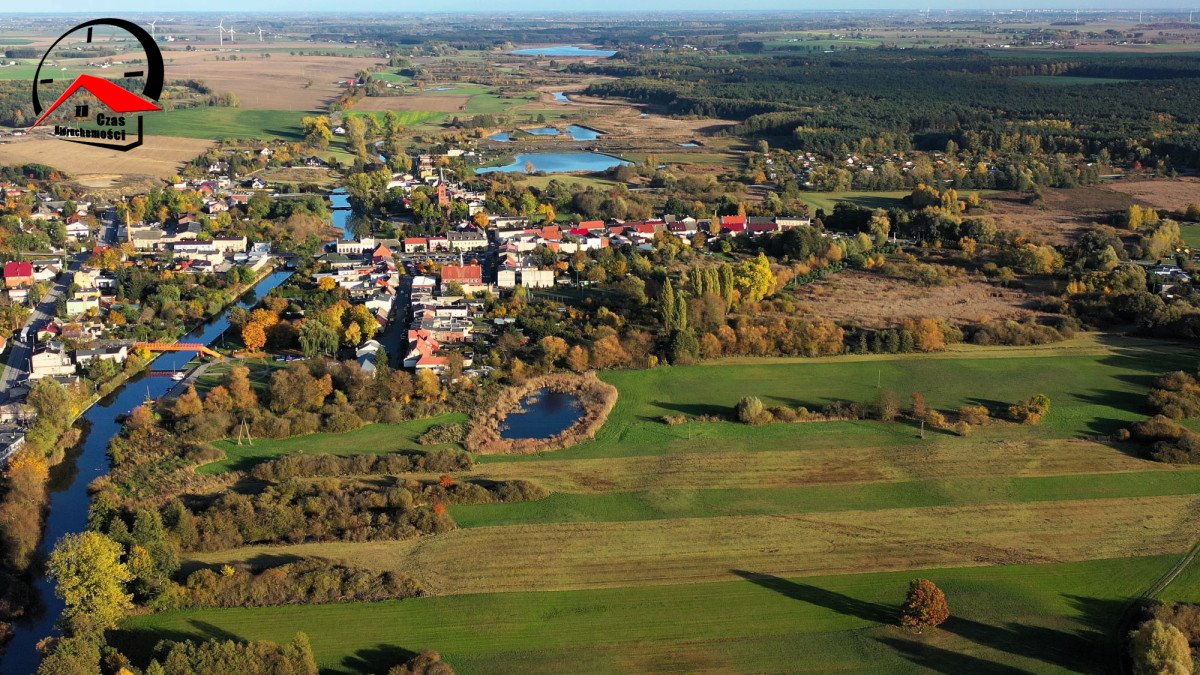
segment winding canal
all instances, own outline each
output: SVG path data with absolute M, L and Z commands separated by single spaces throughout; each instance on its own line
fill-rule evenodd
M 39 557 L 46 557 L 64 534 L 81 532 L 86 529 L 90 497 L 87 485 L 110 470 L 107 448 L 110 440 L 122 428 L 116 417 L 126 414 L 149 398 L 158 399 L 176 384 L 170 377 L 154 377 L 143 374 L 137 376 L 89 409 L 83 416 L 86 435 L 78 448 L 51 470 L 49 508 L 44 532 L 38 549 Z M 63 602 L 55 595 L 52 580 L 42 576 L 34 584 L 36 599 L 28 615 L 14 623 L 14 634 L 0 663 L 0 673 L 7 675 L 32 675 L 38 668 L 40 656 L 35 645 L 44 638 L 58 633 L 55 624 L 63 608 Z M 228 315 L 231 308 L 227 308 L 218 318 L 198 327 L 181 341 L 210 345 L 221 337 L 229 327 Z M 236 304 L 241 307 L 250 308 L 261 295 L 278 286 L 293 273 L 287 271 L 276 271 L 265 277 Z M 188 352 L 166 352 L 154 360 L 145 372 L 181 370 L 194 356 Z

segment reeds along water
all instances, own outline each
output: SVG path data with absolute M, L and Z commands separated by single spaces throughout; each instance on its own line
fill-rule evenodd
M 521 385 L 505 389 L 490 407 L 473 419 L 465 444 L 470 451 L 482 454 L 524 454 L 561 449 L 592 438 L 605 421 L 618 397 L 617 388 L 602 381 L 593 372 L 582 375 L 559 373 L 534 378 Z M 558 433 L 542 438 L 507 439 L 503 437 L 504 422 L 513 411 L 520 409 L 521 402 L 532 393 L 544 390 L 575 396 L 584 411 L 572 425 Z

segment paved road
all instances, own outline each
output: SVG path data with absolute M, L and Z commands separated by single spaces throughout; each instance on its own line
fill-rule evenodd
M 32 352 L 30 343 L 20 341 L 20 329 L 13 335 L 13 347 L 0 379 L 0 401 L 7 402 L 9 393 L 25 379 L 29 372 L 30 357 Z M 58 298 L 66 292 L 69 275 L 60 274 L 46 295 L 31 313 L 24 327 L 43 325 L 55 316 Z M 78 268 L 78 261 L 72 261 L 67 268 L 72 270 Z
M 378 339 L 386 351 L 389 368 L 400 368 L 408 350 L 407 332 L 408 328 L 408 318 L 411 302 L 411 276 L 406 275 L 401 277 L 400 282 L 393 305 L 393 311 L 387 326 Z

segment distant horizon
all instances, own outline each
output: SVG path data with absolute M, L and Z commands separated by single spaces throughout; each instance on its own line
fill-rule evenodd
M 499 15 L 548 14 L 604 14 L 719 13 L 732 15 L 765 12 L 821 13 L 828 14 L 863 12 L 917 12 L 930 9 L 937 13 L 972 14 L 997 11 L 1017 13 L 1025 11 L 1090 12 L 1186 12 L 1195 9 L 1196 0 L 1167 0 L 1155 7 L 1130 8 L 1127 0 L 1102 0 L 1087 2 L 1072 0 L 1054 0 L 1015 8 L 1011 0 L 985 0 L 975 3 L 922 2 L 918 0 L 883 2 L 879 0 L 847 0 L 834 9 L 821 2 L 804 2 L 805 6 L 797 6 L 797 0 L 747 0 L 737 9 L 730 10 L 727 0 L 577 0 L 568 11 L 556 0 L 514 0 L 512 7 L 498 13 L 494 4 L 483 0 L 444 0 L 435 8 L 383 8 L 378 0 L 342 0 L 337 10 L 331 10 L 325 0 L 292 0 L 287 10 L 280 10 L 272 0 L 215 0 L 202 10 L 183 0 L 129 0 L 117 3 L 112 0 L 45 0 L 37 5 L 18 11 L 0 10 L 0 15 L 103 14 L 157 13 L 164 14 L 329 14 L 344 15 L 348 13 L 394 15 L 469 14 Z

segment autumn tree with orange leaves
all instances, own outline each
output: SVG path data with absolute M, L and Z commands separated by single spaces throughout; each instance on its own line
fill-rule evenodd
M 910 583 L 907 597 L 901 609 L 901 625 L 918 630 L 927 627 L 935 627 L 941 624 L 949 618 L 949 608 L 943 591 L 928 579 L 914 579 Z

